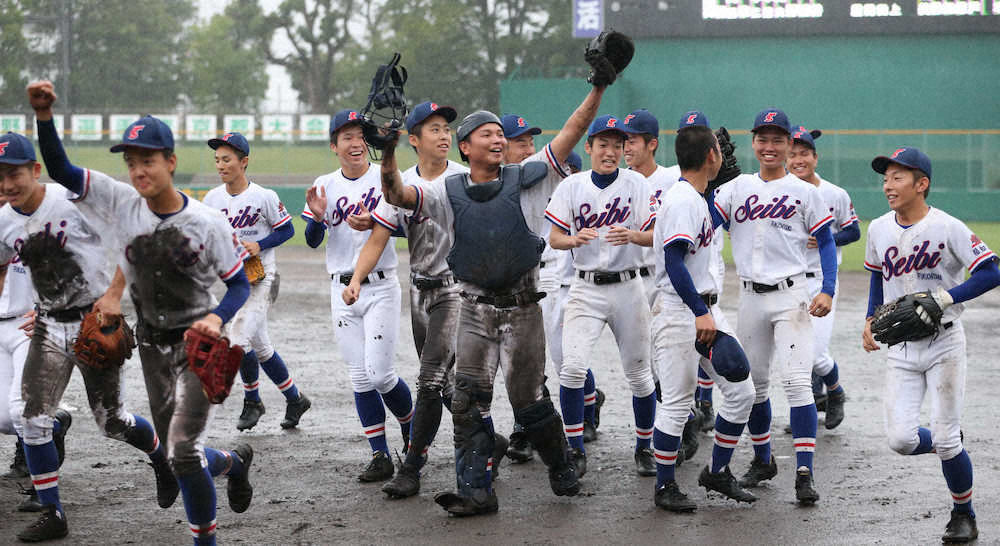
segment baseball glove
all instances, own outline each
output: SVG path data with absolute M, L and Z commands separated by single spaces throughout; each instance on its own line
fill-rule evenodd
M 122 366 L 125 361 L 132 356 L 136 343 L 133 332 L 122 316 L 110 318 L 108 325 L 104 325 L 102 313 L 94 310 L 85 315 L 73 347 L 74 352 L 79 362 L 93 368 L 100 369 Z
M 266 277 L 266 273 L 259 255 L 246 259 L 244 263 L 244 271 L 251 285 L 255 285 L 261 281 Z
M 706 195 L 714 195 L 715 190 L 719 187 L 735 178 L 741 174 L 741 170 L 734 154 L 736 147 L 732 142 L 729 133 L 725 127 L 720 127 L 715 133 L 719 143 L 720 149 L 722 155 L 723 163 L 717 176 L 714 180 L 710 181 L 706 189 Z
M 872 318 L 871 331 L 875 339 L 890 346 L 902 342 L 919 340 L 937 334 L 944 311 L 930 292 L 921 292 L 905 295 L 890 303 L 881 305 L 876 309 Z
M 222 403 L 228 395 L 236 374 L 240 367 L 244 352 L 239 346 L 231 347 L 227 337 L 213 338 L 189 328 L 185 333 L 186 353 L 190 367 L 200 380 L 205 394 L 209 401 L 214 404 Z
M 634 54 L 634 44 L 631 38 L 617 31 L 611 30 L 602 32 L 589 43 L 585 51 L 585 61 L 593 68 L 587 81 L 596 87 L 603 87 L 611 85 L 629 64 Z

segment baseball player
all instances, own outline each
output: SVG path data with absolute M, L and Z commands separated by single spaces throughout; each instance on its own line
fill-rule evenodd
M 286 399 L 285 416 L 280 425 L 283 430 L 296 427 L 303 413 L 311 407 L 311 402 L 296 386 L 284 361 L 274 349 L 269 337 L 267 326 L 267 316 L 271 303 L 270 293 L 276 272 L 275 248 L 295 235 L 291 218 L 275 192 L 250 181 L 246 176 L 249 160 L 249 143 L 241 133 L 233 132 L 208 141 L 208 146 L 215 151 L 215 164 L 223 184 L 209 191 L 202 200 L 206 205 L 219 210 L 226 216 L 250 257 L 259 257 L 265 276 L 252 285 L 249 299 L 233 318 L 231 329 L 232 342 L 244 348 L 245 354 L 240 371 L 244 387 L 244 406 L 237 424 L 237 430 L 246 430 L 254 427 L 265 410 L 259 394 L 259 371 L 261 367 Z
M 342 166 L 335 172 L 318 177 L 307 193 L 306 206 L 301 216 L 307 221 L 306 238 L 308 245 L 316 249 L 323 241 L 324 235 L 329 230 L 326 253 L 327 270 L 331 278 L 331 308 L 335 334 L 342 358 L 347 363 L 358 415 L 372 451 L 371 459 L 358 478 L 363 482 L 385 481 L 393 476 L 394 466 L 390 457 L 385 428 L 385 407 L 391 411 L 400 424 L 404 447 L 409 443 L 413 405 L 409 386 L 395 373 L 394 362 L 401 306 L 401 290 L 396 274 L 397 260 L 394 245 L 386 245 L 380 254 L 371 273 L 357 281 L 363 287 L 350 304 L 341 294 L 352 283 L 354 269 L 369 233 L 353 228 L 350 222 L 360 225 L 360 217 L 377 208 L 382 199 L 379 169 L 368 162 L 367 147 L 362 135 L 361 118 L 355 110 L 338 111 L 330 122 L 331 148 Z
M 111 264 L 107 250 L 111 242 L 98 216 L 83 211 L 60 186 L 40 184 L 41 164 L 37 163 L 33 146 L 26 137 L 8 132 L 0 140 L 0 186 L 9 203 L 0 210 L 0 264 L 18 263 L 28 267 L 36 294 L 37 316 L 25 357 L 19 388 L 20 396 L 11 399 L 11 405 L 22 431 L 27 465 L 42 509 L 39 520 L 18 534 L 19 539 L 27 541 L 47 540 L 67 536 L 68 528 L 58 493 L 58 483 L 62 438 L 70 423 L 68 413 L 58 411 L 58 405 L 75 366 L 80 370 L 98 428 L 107 436 L 130 444 L 149 454 L 157 475 L 158 494 L 176 496 L 177 491 L 164 454 L 151 425 L 144 419 L 125 411 L 121 391 L 123 369 L 99 370 L 79 363 L 72 348 L 83 315 L 94 309 L 112 316 L 121 314 L 115 302 L 125 281 Z
M 825 316 L 830 310 L 836 284 L 836 250 L 829 226 L 833 219 L 816 188 L 786 171 L 784 166 L 787 154 L 792 144 L 791 126 L 785 113 L 777 109 L 766 109 L 756 116 L 752 132 L 752 148 L 760 164 L 759 173 L 741 175 L 719 188 L 714 200 L 715 209 L 730 232 L 736 267 L 742 286 L 738 315 L 738 336 L 750 362 L 757 397 L 747 424 L 756 455 L 740 482 L 741 487 L 753 487 L 777 474 L 777 466 L 771 452 L 770 432 L 771 410 L 768 391 L 771 365 L 776 366 L 789 404 L 796 459 L 796 498 L 800 504 L 813 504 L 820 498 L 813 485 L 813 459 L 817 426 L 816 408 L 811 387 L 811 373 L 813 358 L 811 316 Z M 805 275 L 808 270 L 807 239 L 815 236 L 819 250 L 823 281 L 821 293 L 810 299 Z
M 548 243 L 549 228 L 543 224 L 537 232 L 547 242 L 539 264 L 539 290 L 548 294 L 541 302 L 548 354 L 557 377 L 560 371 L 563 357 L 562 338 L 565 302 L 573 272 L 572 258 L 569 252 L 553 249 Z M 538 154 L 534 141 L 534 136 L 541 134 L 542 130 L 529 124 L 524 118 L 516 114 L 508 114 L 501 117 L 505 137 L 508 142 L 503 161 L 508 164 L 518 164 L 530 158 L 540 161 L 547 161 L 546 150 Z M 588 367 L 584 390 L 584 408 L 583 435 L 585 443 L 597 439 L 596 425 L 599 421 L 599 410 L 605 399 L 604 394 L 597 389 L 594 375 Z M 511 436 L 508 454 L 514 462 L 525 462 L 533 458 L 531 445 L 526 439 L 521 424 L 516 422 Z M 563 176 L 573 173 L 568 160 L 576 153 L 571 151 L 559 172 Z
M 515 420 L 523 426 L 525 435 L 548 468 L 551 490 L 557 495 L 575 496 L 581 489 L 573 462 L 569 457 L 561 420 L 550 400 L 544 396 L 544 325 L 538 300 L 546 296 L 537 290 L 538 264 L 545 246 L 544 240 L 535 234 L 551 190 L 566 175 L 562 163 L 595 115 L 605 87 L 594 87 L 550 144 L 542 151 L 544 162 L 529 158 L 519 165 L 502 166 L 506 141 L 501 120 L 491 112 L 477 111 L 465 117 L 457 132 L 460 155 L 469 165 L 470 173 L 449 176 L 441 187 L 404 186 L 395 169 L 392 149 L 387 150 L 383 168 L 383 190 L 390 203 L 427 215 L 449 229 L 455 238 L 447 261 L 459 283 L 462 305 L 458 327 L 455 391 L 452 407 L 456 449 L 457 491 L 436 494 L 435 501 L 453 515 L 473 515 L 497 512 L 499 503 L 490 483 L 494 435 L 489 417 L 496 371 L 502 366 Z
M 632 391 L 636 433 L 634 457 L 637 472 L 642 476 L 656 475 L 656 468 L 651 447 L 655 407 L 655 389 L 649 362 L 650 348 L 649 307 L 638 270 L 642 260 L 640 247 L 651 245 L 655 204 L 651 202 L 649 186 L 645 178 L 632 170 L 619 170 L 625 135 L 616 116 L 604 115 L 595 119 L 589 128 L 585 151 L 591 158 L 592 170 L 573 175 L 556 189 L 546 210 L 546 217 L 552 224 L 548 243 L 555 249 L 572 250 L 575 271 L 566 302 L 563 337 L 564 356 L 560 373 L 560 399 L 566 431 L 580 475 L 585 474 L 586 458 L 583 441 L 583 388 L 593 347 L 606 323 L 610 327 L 617 341 L 625 374 Z
M 928 206 L 926 202 L 932 180 L 931 159 L 917 148 L 901 147 L 888 156 L 877 156 L 872 162 L 873 169 L 883 176 L 883 189 L 891 211 L 872 221 L 868 228 L 865 266 L 871 273 L 867 319 L 863 335 L 863 346 L 867 352 L 881 350 L 871 331 L 873 316 L 878 305 L 915 292 L 928 292 L 944 312 L 938 333 L 932 337 L 891 345 L 887 351 L 886 393 L 883 401 L 889 447 L 901 455 L 916 455 L 936 452 L 954 504 L 942 541 L 946 543 L 965 543 L 977 539 L 978 531 L 972 503 L 973 469 L 969 456 L 963 445 L 960 424 L 966 381 L 966 341 L 960 316 L 966 302 L 1000 285 L 1000 272 L 995 254 L 963 223 L 939 209 Z M 930 428 L 920 427 L 920 409 L 926 395 L 930 402 Z
M 822 134 L 818 131 L 809 132 L 801 126 L 793 133 L 793 143 L 786 162 L 786 167 L 792 174 L 810 183 L 817 188 L 823 201 L 834 218 L 830 228 L 835 242 L 838 268 L 842 260 L 841 247 L 860 239 L 859 222 L 850 197 L 845 190 L 820 177 L 816 172 L 818 161 L 815 139 Z M 835 293 L 830 313 L 822 317 L 812 317 L 814 350 L 815 355 L 813 373 L 821 378 L 827 390 L 825 405 L 826 416 L 825 429 L 834 429 L 844 420 L 845 392 L 839 381 L 839 368 L 830 353 L 829 346 L 832 335 L 837 298 Z M 811 297 L 819 294 L 822 288 L 822 268 L 815 238 L 810 236 L 806 247 L 814 250 L 808 253 L 809 268 L 806 275 Z
M 147 115 L 130 124 L 123 133 L 122 141 L 111 148 L 112 153 L 123 152 L 132 185 L 121 183 L 102 173 L 73 166 L 67 158 L 52 121 L 52 104 L 57 100 L 49 81 L 29 85 L 29 98 L 37 116 L 40 145 L 49 175 L 77 196 L 77 207 L 113 221 L 120 239 L 120 262 L 138 315 L 137 338 L 150 407 L 158 437 L 163 438 L 164 446 L 154 445 L 149 451 L 157 455 L 165 452 L 182 495 L 194 544 L 215 544 L 216 522 L 216 496 L 213 476 L 228 475 L 227 491 L 230 508 L 236 513 L 247 511 L 254 491 L 248 479 L 254 451 L 243 443 L 230 452 L 203 446 L 214 407 L 205 396 L 200 378 L 189 367 L 184 337 L 188 329 L 216 338 L 249 296 L 250 286 L 241 267 L 247 253 L 223 214 L 179 192 L 172 183 L 177 161 L 171 129 L 157 118 Z M 224 297 L 217 303 L 209 288 L 220 278 L 228 286 Z M 170 507 L 177 493 L 173 498 L 159 496 L 161 507 Z M 113 305 L 120 315 L 120 289 Z M 30 402 L 26 400 L 25 418 L 30 415 Z
M 739 486 L 728 465 L 750 414 L 755 394 L 749 375 L 749 364 L 718 305 L 719 280 L 715 274 L 714 223 L 704 195 L 709 182 L 717 177 L 723 161 L 717 138 L 706 125 L 692 125 L 678 131 L 675 146 L 681 177 L 662 195 L 654 230 L 654 239 L 663 250 L 656 255 L 657 288 L 652 318 L 655 360 L 660 370 L 662 399 L 657 411 L 654 441 L 657 470 L 657 482 L 654 497 L 655 505 L 670 511 L 685 512 L 696 510 L 696 504 L 681 492 L 674 478 L 674 469 L 681 445 L 681 434 L 689 425 L 698 366 L 719 385 L 725 396 L 715 423 L 715 443 L 710 464 L 699 475 L 699 485 L 738 501 L 753 502 L 757 499 Z M 739 361 L 740 372 L 721 369 L 720 358 Z M 696 343 L 701 344 L 705 352 L 711 347 L 711 361 L 700 356 Z

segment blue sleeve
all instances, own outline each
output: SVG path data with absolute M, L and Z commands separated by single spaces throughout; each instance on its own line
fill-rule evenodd
M 244 271 L 240 270 L 238 273 L 225 282 L 227 290 L 219 304 L 212 312 L 222 318 L 223 324 L 228 323 L 247 300 L 250 294 L 250 283 Z
M 975 298 L 1000 285 L 1000 269 L 997 265 L 996 258 L 992 258 L 982 264 L 973 271 L 969 279 L 962 283 L 948 290 L 955 303 L 961 303 Z
M 833 297 L 835 292 L 837 272 L 838 267 L 837 264 L 836 245 L 830 231 L 829 223 L 815 233 L 817 243 L 820 256 L 823 279 L 823 283 L 821 291 Z
M 324 224 L 320 222 L 317 222 L 309 218 L 306 218 L 307 224 L 305 232 L 305 238 L 308 245 L 312 248 L 317 248 L 323 241 L 325 234 L 326 228 Z
M 60 140 L 53 121 L 36 121 L 39 134 L 39 144 L 47 172 L 51 178 L 79 196 L 83 193 L 85 176 L 84 170 L 71 164 L 67 156 Z
M 883 294 L 883 279 L 881 271 L 872 271 L 870 277 L 868 308 L 866 317 L 870 317 L 874 314 L 876 307 L 883 304 L 884 299 Z
M 673 287 L 684 302 L 693 312 L 696 317 L 707 314 L 709 310 L 696 290 L 693 281 L 687 268 L 684 263 L 684 258 L 687 252 L 688 243 L 681 241 L 677 241 L 664 248 L 665 258 L 665 269 Z
M 706 199 L 713 223 L 713 229 L 715 229 L 721 225 L 728 231 L 729 229 L 729 225 L 715 206 L 714 199 L 714 195 L 706 195 Z
M 290 239 L 294 234 L 294 226 L 290 220 L 275 230 L 264 238 L 258 241 L 261 250 L 276 247 Z
M 843 246 L 859 240 L 861 236 L 860 228 L 858 222 L 853 222 L 853 223 L 835 234 L 833 236 L 836 246 Z

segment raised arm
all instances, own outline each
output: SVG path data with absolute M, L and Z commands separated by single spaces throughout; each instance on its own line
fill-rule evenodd
M 567 120 L 562 128 L 550 144 L 553 155 L 560 164 L 566 160 L 570 153 L 585 133 L 597 114 L 605 88 L 606 87 L 593 87 L 583 101 Z
M 398 138 L 391 141 L 383 152 L 383 157 L 381 165 L 382 185 L 383 196 L 390 204 L 410 210 L 416 209 L 418 203 L 418 194 L 416 189 L 411 186 L 404 185 L 399 171 L 395 156 L 395 147 L 398 142 Z
M 51 82 L 44 80 L 29 85 L 27 89 L 30 103 L 36 114 L 39 143 L 43 160 L 49 175 L 54 180 L 75 194 L 82 195 L 84 188 L 85 175 L 84 170 L 71 164 L 66 154 L 54 125 L 52 107 L 57 99 Z

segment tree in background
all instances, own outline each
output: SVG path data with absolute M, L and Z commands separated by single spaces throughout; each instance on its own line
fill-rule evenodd
M 17 2 L 10 2 L 4 9 L 0 10 L 0 58 L 7 59 L 26 59 L 29 54 L 28 42 L 23 33 L 24 21 L 24 14 Z M 23 91 L 28 83 L 23 64 L 19 63 L 1 62 L 0 67 L 0 108 L 8 109 L 20 107 L 25 101 Z
M 266 95 L 268 86 L 267 61 L 252 34 L 247 33 L 245 27 L 240 27 L 238 21 L 227 15 L 214 15 L 207 23 L 193 27 L 186 42 L 187 48 L 184 67 L 189 80 L 185 93 L 193 105 L 201 111 L 219 113 L 239 113 L 256 111 Z M 227 13 L 242 2 L 235 2 L 226 8 Z

